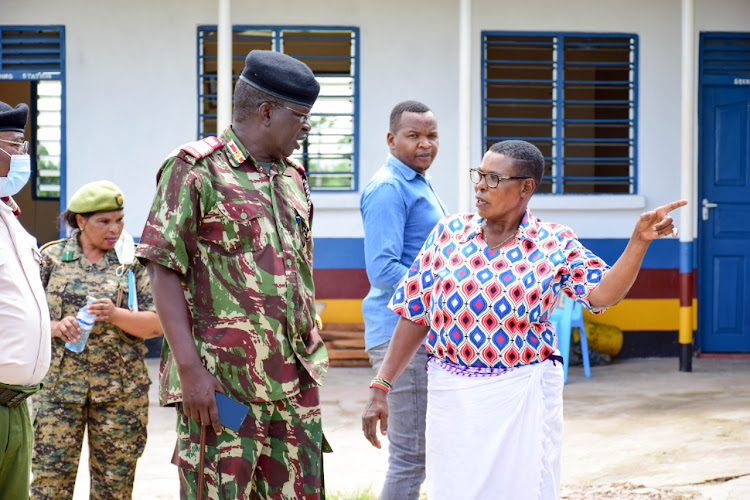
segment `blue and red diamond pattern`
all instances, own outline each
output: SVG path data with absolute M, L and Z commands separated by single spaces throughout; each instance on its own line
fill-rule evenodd
M 564 226 L 542 222 L 527 211 L 521 224 L 514 246 L 490 252 L 483 239 L 480 225 L 482 221 L 476 214 L 458 215 L 445 218 L 434 229 L 425 246 L 391 300 L 391 309 L 408 319 L 425 324 L 430 320 L 430 331 L 425 343 L 427 350 L 440 359 L 464 366 L 497 367 L 505 368 L 542 361 L 556 350 L 556 338 L 548 319 L 559 293 L 563 292 L 588 306 L 587 297 L 608 269 L 606 263 L 582 246 L 570 229 Z

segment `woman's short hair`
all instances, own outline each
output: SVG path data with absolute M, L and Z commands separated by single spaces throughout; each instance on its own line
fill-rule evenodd
M 96 212 L 82 213 L 77 213 L 66 209 L 59 217 L 66 225 L 72 229 L 78 229 L 78 226 L 76 216 L 80 215 L 87 219 Z
M 540 150 L 535 146 L 527 141 L 519 140 L 507 140 L 493 144 L 488 151 L 508 157 L 514 160 L 514 167 L 517 171 L 517 175 L 530 177 L 534 179 L 537 187 L 540 185 L 543 175 L 544 169 L 544 158 Z

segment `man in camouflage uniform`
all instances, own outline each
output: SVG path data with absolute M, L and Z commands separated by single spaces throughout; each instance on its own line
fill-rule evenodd
M 136 254 L 148 265 L 157 311 L 166 330 L 160 377 L 160 402 L 178 405 L 177 444 L 173 461 L 179 468 L 182 498 L 194 498 L 202 481 L 208 498 L 318 498 L 322 493 L 322 432 L 318 389 L 328 365 L 327 353 L 315 325 L 311 229 L 312 209 L 304 169 L 287 159 L 310 130 L 309 114 L 320 88 L 308 66 L 279 52 L 251 51 L 235 89 L 233 123 L 218 138 L 210 137 L 182 147 L 171 154 L 159 170 L 157 192 Z M 220 425 L 216 403 L 215 390 L 251 407 L 238 433 Z M 206 427 L 204 469 L 199 470 L 201 425 Z
M 113 242 L 122 232 L 124 199 L 118 187 L 106 180 L 83 185 L 72 197 L 62 219 L 74 230 L 69 238 L 51 242 L 42 247 L 41 279 L 46 292 L 52 329 L 52 362 L 43 387 L 34 397 L 34 438 L 32 500 L 72 498 L 79 464 L 84 433 L 88 427 L 89 463 L 91 482 L 90 499 L 131 499 L 137 460 L 142 455 L 147 437 L 149 375 L 143 358 L 147 350 L 143 338 L 161 335 L 146 268 L 139 261 L 121 262 Z M 96 299 L 87 306 L 96 319 L 83 351 L 75 352 L 66 349 L 65 342 L 74 343 L 78 338 L 79 326 L 75 316 L 90 296 Z M 135 310 L 126 309 L 131 294 L 138 296 Z M 133 273 L 135 290 L 131 289 L 128 279 L 130 269 Z M 133 249 L 132 237 L 126 243 Z

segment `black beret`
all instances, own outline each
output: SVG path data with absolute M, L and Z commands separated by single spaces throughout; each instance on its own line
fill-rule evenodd
M 309 67 L 302 62 L 290 56 L 278 52 L 262 50 L 253 50 L 246 56 L 245 67 L 240 76 L 241 80 L 259 90 L 278 98 L 305 106 L 312 107 L 316 100 L 319 92 L 320 86 Z
M 28 106 L 22 103 L 13 108 L 4 102 L 0 101 L 0 131 L 14 131 L 23 132 L 26 124 L 29 110 Z

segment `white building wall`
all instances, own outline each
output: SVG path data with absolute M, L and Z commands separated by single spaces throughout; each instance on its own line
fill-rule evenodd
M 681 0 L 634 0 L 626 2 L 587 0 L 561 3 L 555 0 L 537 0 L 521 3 L 474 0 L 473 5 L 477 55 L 480 49 L 481 31 L 561 31 L 605 33 L 610 32 L 634 33 L 639 36 L 638 65 L 638 196 L 597 197 L 535 196 L 529 204 L 537 216 L 572 226 L 580 238 L 628 238 L 639 213 L 680 198 L 680 70 Z M 750 2 L 743 0 L 720 1 L 696 0 L 696 38 L 699 31 L 750 31 Z M 481 129 L 474 131 L 475 151 L 481 151 Z M 478 54 L 474 59 L 474 74 L 481 75 L 481 62 Z M 474 101 L 475 109 L 481 109 L 479 81 Z M 679 211 L 674 218 L 679 222 Z M 691 209 L 698 210 L 694 202 Z
M 195 16 L 184 14 L 179 0 L 155 2 L 140 0 L 128 2 L 72 0 L 64 2 L 51 1 L 4 0 L 2 24 L 46 25 L 55 24 L 65 26 L 66 62 L 65 96 L 67 111 L 65 118 L 67 137 L 67 194 L 68 198 L 82 185 L 93 180 L 106 179 L 114 182 L 123 189 L 126 200 L 126 229 L 139 237 L 155 190 L 155 175 L 161 162 L 175 146 L 196 138 L 196 21 L 185 19 Z
M 176 146 L 195 139 L 197 126 L 196 83 L 197 25 L 217 23 L 216 2 L 135 0 L 127 2 L 73 0 L 57 1 L 4 0 L 2 24 L 60 24 L 66 26 L 67 180 L 68 197 L 85 182 L 105 178 L 113 181 L 124 190 L 127 200 L 127 230 L 140 235 L 153 196 L 155 174 L 163 158 Z M 252 2 L 232 1 L 233 24 L 316 25 L 343 25 L 359 27 L 361 36 L 360 125 L 360 184 L 361 188 L 385 159 L 388 115 L 393 104 L 408 98 L 421 99 L 436 110 L 444 139 L 433 173 L 441 178 L 450 173 L 456 156 L 454 115 L 457 81 L 453 69 L 456 63 L 457 6 L 450 2 L 427 3 L 386 0 L 375 3 L 340 0 L 313 4 L 304 1 Z M 357 195 L 316 195 L 316 236 L 361 237 Z M 442 182 L 436 189 L 449 206 L 456 204 L 450 182 Z
M 4 0 L 2 24 L 44 25 L 55 24 L 66 26 L 67 192 L 69 197 L 82 183 L 108 178 L 122 187 L 127 197 L 127 229 L 136 236 L 140 233 L 153 197 L 155 174 L 162 160 L 174 147 L 195 139 L 197 126 L 196 85 L 197 25 L 217 23 L 216 2 L 166 0 L 160 1 Z M 636 33 L 639 37 L 638 195 L 630 197 L 536 197 L 531 202 L 537 216 L 572 225 L 581 238 L 627 238 L 638 214 L 679 197 L 680 29 L 680 0 L 634 0 L 626 2 L 593 0 L 505 2 L 474 0 L 473 5 L 473 166 L 481 161 L 480 47 L 482 30 L 616 32 Z M 419 99 L 433 108 L 438 118 L 441 138 L 440 152 L 431 170 L 436 190 L 451 211 L 456 209 L 457 115 L 458 0 L 357 2 L 345 0 L 311 3 L 298 0 L 271 3 L 232 1 L 233 24 L 314 25 L 342 25 L 360 27 L 360 190 L 382 163 L 388 151 L 385 140 L 389 111 L 395 103 L 405 99 Z M 362 237 L 358 208 L 359 194 L 316 194 L 315 237 Z M 750 2 L 746 0 L 696 0 L 696 31 L 750 31 Z

